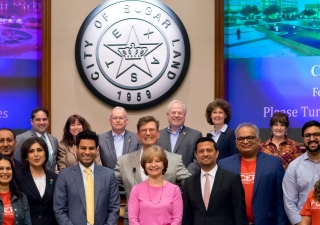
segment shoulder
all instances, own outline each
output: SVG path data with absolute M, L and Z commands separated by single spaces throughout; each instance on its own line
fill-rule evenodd
M 199 131 L 195 129 L 185 126 L 185 128 L 184 126 L 185 131 L 189 132 L 193 134 L 201 134 L 201 135 L 203 134 Z
M 18 139 L 27 138 L 31 137 L 33 133 L 32 134 L 32 130 L 29 130 L 25 132 L 18 135 L 17 136 L 16 138 Z
M 77 164 L 63 169 L 61 170 L 60 171 L 58 177 L 59 178 L 63 176 L 67 176 L 71 173 L 77 169 L 79 168 L 76 168 L 80 166 Z
M 160 133 L 164 133 L 167 132 L 168 134 L 168 128 L 167 127 L 162 129 L 161 128 Z M 161 139 L 161 136 L 160 137 Z
M 169 161 L 170 163 L 170 160 L 177 160 L 181 159 L 181 155 L 179 154 L 174 153 L 167 151 L 165 151 L 166 154 Z
M 137 134 L 131 131 L 127 130 L 125 130 L 125 134 L 131 136 L 132 137 L 136 137 L 137 135 Z
M 292 161 L 289 165 L 287 169 L 287 171 L 296 170 L 299 166 L 304 160 L 307 154 L 307 152 L 304 153 Z
M 287 141 L 290 145 L 299 146 L 301 145 L 297 142 L 293 140 L 288 138 Z
M 108 131 L 99 135 L 99 140 L 101 140 L 105 138 L 109 135 L 110 132 L 111 134 L 111 130 Z
M 94 170 L 97 170 L 102 172 L 102 174 L 106 174 L 110 175 L 110 174 L 114 175 L 114 171 L 112 169 L 102 166 L 95 164 L 94 167 L 95 167 Z
M 133 186 L 131 192 L 132 193 L 133 193 L 140 194 L 138 193 L 144 194 L 144 190 L 148 189 L 147 188 L 147 181 L 144 181 L 140 183 Z
M 225 164 L 229 163 L 233 161 L 235 161 L 239 159 L 239 153 L 236 154 L 223 159 L 219 160 L 219 164 Z
M 217 174 L 219 174 L 219 173 L 231 178 L 239 176 L 239 175 L 224 169 L 220 167 L 218 167 Z

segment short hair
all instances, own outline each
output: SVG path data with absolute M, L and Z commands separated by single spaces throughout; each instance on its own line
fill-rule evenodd
M 235 130 L 235 136 L 238 137 L 238 131 L 243 127 L 250 127 L 254 129 L 255 130 L 255 134 L 258 139 L 259 137 L 259 128 L 255 125 L 252 123 L 244 122 L 246 123 L 243 123 L 239 124 Z
M 320 200 L 320 180 L 319 180 L 315 183 L 314 187 L 314 191 L 313 196 L 315 199 L 315 200 L 319 202 Z
M 223 99 L 218 99 L 220 98 L 216 99 L 212 102 L 207 105 L 205 116 L 207 121 L 210 125 L 214 125 L 211 118 L 211 115 L 214 110 L 218 108 L 222 109 L 226 115 L 226 118 L 224 119 L 224 123 L 227 124 L 230 122 L 231 118 L 231 108 L 228 102 Z
M 197 147 L 199 143 L 208 142 L 209 142 L 213 143 L 214 149 L 217 151 L 219 151 L 217 147 L 217 144 L 216 143 L 212 138 L 208 137 L 201 137 L 196 141 L 194 150 L 195 154 L 197 151 Z
M 167 115 L 169 113 L 169 109 L 171 105 L 177 103 L 182 105 L 183 106 L 184 114 L 185 116 L 187 112 L 187 108 L 185 104 L 178 100 L 174 100 L 170 102 L 167 107 L 166 113 Z
M 38 143 L 44 151 L 45 153 L 45 158 L 46 158 L 43 164 L 43 168 L 46 169 L 45 166 L 48 160 L 49 156 L 48 146 L 44 140 L 38 137 L 31 137 L 24 142 L 21 147 L 21 162 L 23 167 L 28 170 L 30 169 L 29 165 L 30 165 L 29 161 L 27 160 L 28 154 L 30 149 L 33 144 Z
M 289 127 L 289 120 L 288 115 L 282 112 L 275 112 L 271 118 L 270 121 L 270 127 L 271 127 L 278 122 L 282 124 L 287 128 Z
M 319 127 L 320 129 L 320 123 L 318 121 L 312 120 L 307 122 L 303 125 L 302 130 L 302 138 L 304 135 L 304 131 L 308 128 L 314 126 Z
M 40 111 L 44 112 L 46 115 L 48 119 L 49 115 L 49 112 L 46 108 L 42 107 L 38 107 L 34 109 L 33 109 L 31 113 L 31 119 L 33 120 L 35 118 L 35 114 L 39 112 Z
M 2 130 L 6 130 L 12 133 L 14 138 L 15 141 L 16 139 L 16 134 L 13 132 L 14 131 L 8 128 L 3 127 L 5 128 L 0 128 L 0 132 Z
M 164 168 L 162 172 L 162 176 L 163 175 L 166 173 L 168 166 L 168 160 L 167 156 L 165 152 L 160 146 L 155 145 L 148 147 L 149 148 L 143 150 L 143 153 L 141 159 L 141 165 L 144 170 L 144 172 L 148 177 L 148 174 L 146 170 L 146 163 L 150 161 L 155 157 L 159 157 L 158 158 L 162 163 L 163 161 Z
M 21 199 L 23 196 L 22 192 L 20 190 L 18 185 L 16 181 L 16 175 L 15 168 L 12 161 L 9 157 L 4 155 L 0 155 L 0 161 L 3 160 L 9 161 L 12 171 L 12 178 L 10 182 L 9 181 L 9 186 L 11 193 L 12 197 L 14 195 L 19 199 Z
M 150 116 L 147 116 L 143 117 L 138 120 L 137 127 L 137 131 L 139 132 L 141 126 L 147 123 L 151 122 L 155 122 L 156 123 L 156 127 L 158 131 L 159 129 L 159 121 L 154 118 L 156 117 Z
M 74 114 L 75 115 L 71 115 L 67 120 L 63 130 L 63 137 L 61 143 L 65 143 L 66 145 L 71 146 L 75 145 L 75 141 L 73 136 L 70 132 L 70 125 L 73 124 L 78 120 L 79 122 L 82 126 L 84 131 L 87 130 L 91 130 L 91 126 L 90 125 L 82 116 Z
M 127 118 L 127 112 L 126 111 L 123 107 L 117 106 L 113 108 L 110 113 L 110 119 L 112 115 L 112 112 L 115 110 L 123 110 L 126 118 Z
M 85 131 L 79 132 L 77 136 L 76 137 L 76 146 L 80 147 L 79 146 L 80 142 L 82 139 L 89 140 L 94 140 L 95 142 L 95 147 L 97 148 L 99 144 L 99 136 L 96 134 L 97 133 L 89 130 L 87 130 Z

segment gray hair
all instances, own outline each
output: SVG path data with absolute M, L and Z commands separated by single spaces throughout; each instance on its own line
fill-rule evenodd
M 235 135 L 237 139 L 238 135 L 238 132 L 240 128 L 245 127 L 250 127 L 254 129 L 255 131 L 256 137 L 259 138 L 259 128 L 255 125 L 252 123 L 244 122 L 246 123 L 243 123 L 239 124 L 235 130 Z
M 167 107 L 166 114 L 170 113 L 169 112 L 169 109 L 172 104 L 177 103 L 182 105 L 183 106 L 184 114 L 185 116 L 187 112 L 187 108 L 186 105 L 181 102 L 182 101 L 177 100 L 173 100 L 173 101 L 169 103 Z
M 127 112 L 126 111 L 123 107 L 117 106 L 115 107 L 111 110 L 110 117 L 111 119 L 112 115 L 112 112 L 115 110 L 123 110 L 126 118 L 127 118 Z

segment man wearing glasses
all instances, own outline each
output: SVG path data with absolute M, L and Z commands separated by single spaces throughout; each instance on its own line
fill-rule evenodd
M 140 143 L 135 133 L 132 132 L 125 129 L 128 122 L 127 114 L 125 109 L 121 107 L 115 107 L 111 112 L 109 120 L 110 125 L 112 129 L 109 131 L 100 135 L 99 138 L 100 158 L 101 156 L 102 165 L 111 169 L 114 169 L 118 158 L 122 155 L 130 153 L 139 149 L 140 147 Z
M 302 128 L 302 135 L 304 144 L 307 151 L 299 157 L 292 162 L 289 166 L 286 172 L 284 177 L 282 186 L 283 186 L 285 209 L 288 217 L 292 225 L 301 224 L 301 219 L 300 212 L 310 192 L 314 187 L 316 181 L 320 180 L 320 123 L 317 121 L 309 121 L 304 124 Z
M 284 174 L 284 170 L 279 157 L 271 156 L 259 151 L 260 147 L 259 129 L 254 124 L 248 123 L 242 123 L 235 129 L 236 142 L 236 146 L 239 151 L 239 153 L 219 161 L 218 166 L 229 171 L 240 175 L 245 192 L 246 212 L 249 221 L 249 225 L 255 224 L 258 225 L 286 225 L 287 221 L 283 203 L 283 194 L 281 186 Z

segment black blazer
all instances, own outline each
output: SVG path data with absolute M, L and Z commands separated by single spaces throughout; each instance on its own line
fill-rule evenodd
M 19 186 L 21 191 L 26 195 L 28 200 L 30 211 L 31 221 L 33 225 L 57 225 L 57 223 L 54 215 L 53 206 L 53 195 L 57 176 L 58 175 L 50 171 L 46 170 L 46 185 L 45 192 L 42 199 L 30 172 L 22 168 L 17 170 L 16 169 L 16 174 L 17 182 Z
M 240 176 L 218 167 L 211 193 L 207 211 L 203 201 L 200 177 L 201 171 L 190 177 L 185 180 L 183 191 L 183 225 L 217 225 L 215 224 L 224 225 L 248 225 L 248 221 L 246 213 L 246 209 L 244 191 L 240 177 Z
M 225 132 L 222 132 L 219 138 L 217 143 L 217 147 L 219 151 L 219 153 L 217 161 L 231 156 L 238 153 L 238 151 L 236 147 L 236 139 L 234 131 L 228 127 Z M 207 133 L 207 137 L 213 138 L 211 133 Z

